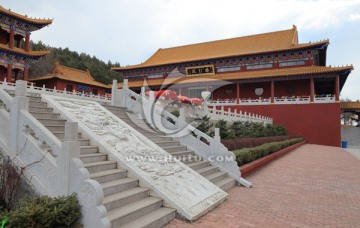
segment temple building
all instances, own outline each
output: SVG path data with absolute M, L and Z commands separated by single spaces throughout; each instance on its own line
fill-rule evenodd
M 326 65 L 326 56 L 329 40 L 305 43 L 298 43 L 298 32 L 295 25 L 291 29 L 229 39 L 201 43 L 169 48 L 160 49 L 142 64 L 113 68 L 113 70 L 123 73 L 124 77 L 128 79 L 128 86 L 135 91 L 140 91 L 141 86 L 145 85 L 154 90 L 171 89 L 179 94 L 191 97 L 200 97 L 200 93 L 205 90 L 212 92 L 210 105 L 223 106 L 227 109 L 255 113 L 273 118 L 275 124 L 285 125 L 289 133 L 303 136 L 308 142 L 326 145 L 339 146 L 341 141 L 340 132 L 340 105 L 339 100 L 340 92 L 349 74 L 353 70 L 353 66 L 332 67 Z M 118 87 L 123 87 L 121 82 Z
M 31 18 L 26 15 L 21 15 L 10 10 L 11 9 L 6 9 L 0 6 L 0 79 L 2 82 L 5 78 L 8 82 L 12 82 L 18 79 L 28 80 L 28 69 L 31 62 L 36 60 L 49 53 L 48 51 L 32 51 L 30 47 L 30 37 L 31 33 L 53 23 L 51 19 L 41 19 Z
M 89 70 L 84 71 L 64 66 L 63 66 L 56 62 L 53 69 L 51 73 L 47 75 L 41 77 L 29 79 L 29 81 L 35 84 L 35 86 L 48 88 L 52 89 L 54 88 L 58 90 L 73 92 L 78 92 L 95 95 L 105 95 L 105 93 L 110 93 L 111 86 L 102 83 L 95 80 L 92 76 Z

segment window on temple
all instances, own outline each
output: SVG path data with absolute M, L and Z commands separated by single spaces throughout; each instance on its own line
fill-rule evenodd
M 97 89 L 93 89 L 93 93 L 94 95 L 98 95 L 98 90 Z

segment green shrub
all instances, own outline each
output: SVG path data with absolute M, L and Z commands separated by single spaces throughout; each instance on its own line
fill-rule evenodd
M 236 121 L 231 124 L 230 129 L 233 133 L 229 135 L 234 135 L 234 138 L 252 138 L 265 137 L 278 136 L 282 136 L 287 135 L 287 131 L 286 130 L 283 126 L 277 125 L 272 125 L 268 124 L 265 127 L 263 123 L 251 122 L 246 121 L 244 122 Z M 226 138 L 221 138 L 224 139 Z
M 180 116 L 179 110 L 176 109 L 170 112 L 170 113 L 175 116 L 178 117 Z M 175 121 L 169 117 L 166 119 L 173 124 L 175 125 Z
M 238 150 L 234 151 L 238 165 L 240 166 L 248 163 L 263 157 L 270 154 L 278 151 L 282 149 L 290 146 L 300 142 L 304 140 L 303 138 L 294 138 L 284 141 L 267 143 L 260 146 L 258 146 L 251 148 L 245 148 Z
M 9 220 L 5 227 L 73 227 L 80 227 L 79 221 L 80 215 L 80 206 L 77 199 L 76 195 L 72 193 L 72 195 L 64 197 L 51 198 L 47 196 L 42 196 L 27 200 L 22 205 L 19 210 L 14 211 L 10 211 L 0 214 L 0 221 L 4 218 L 8 216 Z
M 219 121 L 215 123 L 214 127 L 217 128 L 219 128 L 220 134 L 220 138 L 223 139 L 231 139 L 235 138 L 235 134 L 234 133 L 228 126 L 227 122 L 224 120 L 219 120 Z M 213 136 L 214 134 L 214 132 L 212 132 L 211 131 L 210 136 Z

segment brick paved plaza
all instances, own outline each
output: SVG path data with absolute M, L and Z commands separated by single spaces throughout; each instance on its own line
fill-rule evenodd
M 189 227 L 223 228 L 228 227 L 303 227 L 360 227 L 360 160 L 348 152 L 340 148 L 307 144 L 278 159 L 247 178 L 255 186 L 250 189 L 238 186 L 229 191 L 229 195 L 227 201 L 197 221 L 191 224 L 175 219 L 166 228 Z

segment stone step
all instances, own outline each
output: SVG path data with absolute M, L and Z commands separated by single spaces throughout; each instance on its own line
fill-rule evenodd
M 109 211 L 107 215 L 110 221 L 112 227 L 119 227 L 136 219 L 142 216 L 158 209 L 162 206 L 162 200 L 158 198 L 152 197 L 147 197 L 145 198 L 137 201 L 126 205 L 126 206 L 110 211 Z
M 234 178 L 228 177 L 226 178 L 214 183 L 216 185 L 220 188 L 225 191 L 227 191 L 234 187 L 236 184 L 236 180 Z
M 29 107 L 29 111 L 30 113 L 32 112 L 36 112 L 36 111 L 40 112 L 44 112 L 48 113 L 53 112 L 53 108 L 47 107 Z
M 189 165 L 193 163 L 202 161 L 204 160 L 201 156 L 195 155 L 191 155 L 193 156 L 187 156 L 181 160 L 184 164 Z
M 112 106 L 108 105 L 101 105 L 110 111 L 111 110 L 122 110 L 127 111 L 127 108 L 123 107 Z
M 206 166 L 206 167 L 196 170 L 195 171 L 199 173 L 199 174 L 203 176 L 207 176 L 218 171 L 218 168 L 214 166 Z
M 36 112 L 32 111 L 34 112 L 30 112 L 36 119 L 41 118 L 56 119 L 58 119 L 60 115 L 61 114 L 55 113 L 50 113 L 53 111 L 46 113 L 47 112 L 34 111 Z
M 64 139 L 65 132 L 52 132 L 56 137 L 60 139 Z M 81 138 L 81 133 L 78 133 L 78 138 Z
M 65 130 L 65 122 L 64 125 L 44 125 L 49 131 L 54 132 L 64 132 Z
M 81 160 L 84 164 L 89 163 L 97 162 L 102 161 L 106 161 L 107 159 L 107 154 L 103 153 L 95 153 L 91 154 L 81 154 L 80 157 Z
M 104 197 L 103 203 L 108 212 L 115 209 L 126 205 L 127 204 L 131 203 L 149 196 L 149 189 L 140 187 L 136 187 L 128 190 L 117 193 Z
M 187 147 L 185 146 L 180 146 L 179 144 L 179 146 L 163 147 L 164 150 L 170 153 L 172 152 L 176 152 L 183 151 L 187 150 Z
M 46 102 L 36 101 L 29 101 L 29 107 L 47 107 L 47 103 Z
M 199 162 L 195 162 L 188 164 L 187 165 L 191 168 L 196 171 L 210 166 L 210 162 L 208 161 L 197 161 Z
M 159 142 L 172 140 L 172 138 L 170 137 L 162 136 L 150 135 L 152 136 L 148 136 L 147 138 L 155 143 Z
M 113 194 L 118 193 L 122 191 L 128 190 L 132 188 L 134 188 L 138 186 L 138 179 L 132 178 L 127 178 L 124 178 L 108 182 L 101 183 L 102 188 L 103 190 L 104 196 L 107 196 Z
M 182 151 L 170 152 L 171 155 L 177 157 L 182 157 L 186 156 L 185 157 L 191 156 L 195 153 L 193 151 L 189 150 L 186 150 Z
M 29 97 L 29 101 L 33 101 L 40 102 L 41 101 L 41 97 L 29 96 L 27 97 Z
M 90 172 L 88 173 L 92 173 L 99 172 L 109 170 L 117 168 L 117 162 L 115 161 L 99 161 L 101 162 L 96 162 L 84 164 L 84 167 Z
M 90 178 L 95 180 L 99 182 L 100 184 L 102 183 L 114 181 L 119 179 L 126 178 L 127 174 L 127 170 L 117 169 L 111 169 L 113 170 L 109 170 L 93 173 L 90 174 Z
M 162 227 L 175 218 L 175 214 L 176 210 L 171 208 L 163 207 L 162 207 L 158 209 L 145 215 L 130 222 L 122 226 L 122 228 L 132 228 L 136 227 L 147 228 L 157 228 Z
M 217 171 L 219 172 L 216 172 L 212 174 L 206 176 L 204 177 L 213 183 L 215 183 L 222 180 L 227 178 L 228 177 L 227 173 L 222 171 Z
M 163 148 L 164 147 L 169 147 L 178 146 L 180 145 L 179 142 L 175 141 L 163 141 L 161 142 L 157 142 L 156 144 L 161 147 Z
M 99 152 L 98 149 L 98 147 L 96 146 L 91 146 L 87 145 L 85 146 L 80 146 L 80 153 L 81 155 L 86 154 L 93 154 Z
M 44 126 L 49 125 L 65 125 L 66 120 L 58 119 L 41 118 L 40 118 L 37 118 L 39 122 L 41 122 Z
M 82 147 L 89 146 L 90 142 L 90 141 L 91 140 L 82 138 L 77 140 L 79 141 L 77 142 L 80 142 L 80 150 L 81 148 Z M 63 141 L 62 139 L 61 141 Z

